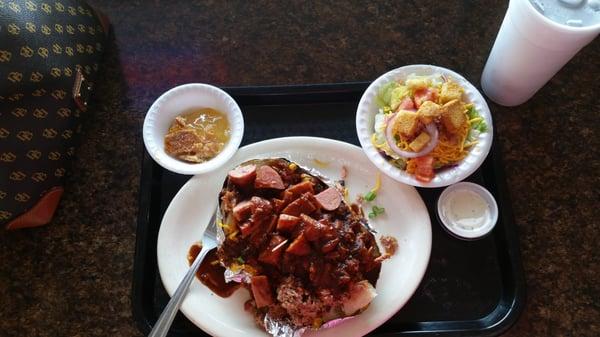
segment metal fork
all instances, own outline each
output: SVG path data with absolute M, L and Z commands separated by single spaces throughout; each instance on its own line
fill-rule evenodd
M 167 305 L 164 309 L 153 328 L 148 337 L 163 337 L 167 335 L 173 320 L 177 313 L 193 279 L 202 261 L 210 250 L 217 246 L 217 240 L 216 235 L 217 231 L 216 226 L 216 215 L 218 211 L 218 206 L 213 213 L 202 238 L 202 248 L 195 260 L 182 280 Z

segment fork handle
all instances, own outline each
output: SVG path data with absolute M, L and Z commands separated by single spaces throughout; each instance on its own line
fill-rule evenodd
M 204 245 L 198 255 L 181 282 L 165 308 L 164 309 L 153 328 L 148 337 L 163 337 L 167 335 L 173 320 L 177 313 L 193 279 L 202 261 L 205 257 L 210 249 L 211 248 Z

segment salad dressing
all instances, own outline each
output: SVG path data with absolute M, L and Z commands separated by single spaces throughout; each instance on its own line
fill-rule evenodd
M 454 226 L 466 230 L 476 230 L 491 221 L 491 213 L 488 205 L 480 195 L 474 192 L 467 190 L 456 190 L 448 196 L 448 200 L 443 206 L 443 211 L 446 216 Z

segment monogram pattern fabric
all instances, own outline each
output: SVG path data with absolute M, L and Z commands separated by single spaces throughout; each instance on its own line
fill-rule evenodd
M 93 87 L 93 82 L 104 45 L 105 33 L 91 7 L 80 1 L 68 0 L 50 1 L 0 0 L 0 224 L 4 224 L 30 209 L 50 189 L 60 185 L 68 169 L 68 162 L 75 153 L 77 135 L 81 132 L 80 120 L 84 114 L 73 98 L 73 86 L 80 76 L 86 79 L 86 86 Z

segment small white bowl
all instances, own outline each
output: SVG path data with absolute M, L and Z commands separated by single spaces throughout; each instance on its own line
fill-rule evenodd
M 490 192 L 480 185 L 468 182 L 462 182 L 450 186 L 441 193 L 438 200 L 437 207 L 438 216 L 444 227 L 449 233 L 461 239 L 468 240 L 473 240 L 481 238 L 485 236 L 491 232 L 498 220 L 498 207 L 494 198 Z M 473 228 L 459 224 L 455 218 L 457 213 L 466 213 L 464 212 L 480 215 L 479 219 L 481 223 Z M 472 200 L 466 200 L 468 197 L 478 199 L 485 214 L 477 213 L 477 203 Z M 462 205 L 458 205 L 458 198 L 463 198 Z M 452 208 L 462 208 L 460 211 Z
M 441 187 L 451 185 L 464 179 L 470 175 L 482 164 L 490 150 L 493 136 L 492 116 L 486 101 L 477 89 L 463 77 L 455 72 L 445 68 L 431 65 L 408 65 L 389 71 L 378 78 L 367 88 L 360 101 L 357 109 L 356 122 L 357 134 L 362 147 L 368 157 L 383 173 L 396 180 L 409 185 L 421 187 Z M 390 164 L 379 152 L 371 142 L 371 137 L 374 132 L 374 120 L 379 108 L 375 102 L 375 98 L 379 92 L 382 86 L 393 81 L 406 79 L 409 74 L 426 75 L 441 74 L 457 83 L 463 87 L 468 101 L 472 103 L 485 121 L 488 127 L 487 131 L 479 135 L 478 143 L 471 148 L 468 154 L 458 165 L 438 171 L 431 181 L 426 183 L 418 180 L 412 175 Z
M 205 173 L 215 170 L 227 162 L 235 153 L 239 147 L 244 133 L 244 123 L 242 113 L 236 101 L 224 91 L 214 86 L 206 84 L 194 83 L 175 87 L 162 94 L 152 105 L 148 111 L 144 121 L 143 130 L 143 136 L 145 147 L 153 159 L 160 165 L 167 170 L 181 174 L 191 175 Z M 187 110 L 194 108 L 213 108 L 225 114 L 228 120 L 231 132 L 229 140 L 220 153 L 212 159 L 202 163 L 188 163 L 175 158 L 166 153 L 164 147 L 164 138 L 175 117 Z

